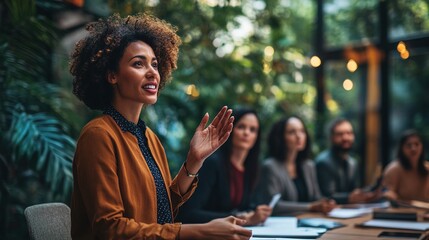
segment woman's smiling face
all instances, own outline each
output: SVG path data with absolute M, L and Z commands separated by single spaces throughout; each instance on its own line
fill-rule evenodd
M 129 104 L 138 103 L 148 105 L 156 103 L 158 95 L 158 89 L 160 80 L 160 76 L 158 70 L 158 62 L 153 50 L 149 45 L 142 41 L 137 41 L 129 44 L 125 49 L 122 57 L 119 62 L 118 72 L 114 73 L 110 73 L 108 78 L 110 83 L 114 85 L 114 102 L 131 103 Z

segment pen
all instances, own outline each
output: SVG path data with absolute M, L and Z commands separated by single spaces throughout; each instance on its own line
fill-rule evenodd
M 429 240 L 429 230 L 424 232 L 421 234 L 421 236 L 417 239 L 420 240 Z

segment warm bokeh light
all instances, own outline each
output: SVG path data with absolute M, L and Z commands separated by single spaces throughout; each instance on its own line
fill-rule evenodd
M 313 56 L 310 58 L 310 62 L 311 66 L 315 67 L 319 67 L 321 64 L 321 59 L 317 56 Z
M 351 59 L 347 62 L 347 69 L 351 72 L 355 72 L 357 70 L 358 66 L 357 62 L 355 60 Z
M 68 2 L 78 7 L 83 7 L 84 5 L 84 0 L 67 0 L 64 2 Z
M 216 0 L 200 0 L 200 3 L 205 4 L 211 7 L 215 7 L 220 3 Z
M 263 66 L 263 71 L 265 74 L 269 74 L 271 71 L 272 70 L 270 65 L 268 63 L 264 63 Z
M 257 93 L 261 93 L 262 91 L 262 85 L 259 83 L 255 83 L 253 86 L 253 90 Z
M 397 51 L 400 53 L 404 53 L 402 52 L 407 51 L 406 46 L 404 42 L 400 41 L 397 46 Z
M 337 112 L 339 109 L 339 107 L 336 101 L 332 99 L 328 99 L 326 103 L 327 109 L 331 112 Z
M 305 104 L 310 104 L 314 102 L 316 97 L 317 93 L 315 88 L 309 88 L 306 93 L 303 94 L 302 99 Z
M 343 82 L 343 88 L 348 91 L 352 90 L 353 88 L 353 81 L 352 81 L 349 79 L 345 79 Z
M 402 59 L 408 59 L 410 55 L 408 51 L 406 50 L 402 52 L 401 51 L 400 55 Z
M 191 84 L 187 86 L 186 90 L 186 94 L 192 96 L 193 98 L 197 98 L 200 95 L 198 90 L 194 84 Z
M 271 46 L 267 46 L 266 48 L 265 46 L 264 53 L 266 56 L 272 56 L 274 53 L 274 48 Z
M 285 97 L 285 94 L 278 86 L 274 85 L 272 86 L 271 86 L 270 90 L 271 92 L 277 100 L 282 99 Z

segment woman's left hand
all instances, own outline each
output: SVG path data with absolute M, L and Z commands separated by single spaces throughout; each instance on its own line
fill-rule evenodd
M 190 149 L 188 155 L 188 160 L 193 161 L 197 161 L 193 164 L 201 163 L 209 156 L 223 144 L 225 143 L 229 136 L 232 130 L 233 126 L 233 121 L 234 119 L 231 115 L 233 110 L 224 106 L 218 113 L 211 123 L 206 127 L 205 127 L 209 119 L 209 115 L 207 112 L 203 117 L 192 138 L 190 144 Z
M 260 205 L 254 210 L 256 211 L 251 211 L 243 214 L 240 216 L 236 216 L 245 220 L 246 220 L 246 224 L 245 225 L 249 226 L 253 226 L 258 225 L 265 222 L 267 218 L 271 215 L 273 209 L 267 205 Z

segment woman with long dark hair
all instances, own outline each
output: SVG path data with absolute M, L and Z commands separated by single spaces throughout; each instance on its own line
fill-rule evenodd
M 396 157 L 396 160 L 392 161 L 386 168 L 384 174 L 384 185 L 387 189 L 385 196 L 390 199 L 397 200 L 417 200 L 429 202 L 429 163 L 426 161 L 425 156 L 423 139 L 416 130 L 405 130 L 399 140 Z
M 310 159 L 311 147 L 311 141 L 304 123 L 299 117 L 292 116 L 280 120 L 273 125 L 268 138 L 268 150 L 269 158 L 263 164 L 261 168 L 260 179 L 255 196 L 256 202 L 268 202 L 275 194 L 280 193 L 282 197 L 273 210 L 273 214 L 278 215 L 288 214 L 303 211 L 328 212 L 336 206 L 333 200 L 322 199 L 319 187 L 317 181 L 317 177 L 314 162 Z
M 254 110 L 248 109 L 239 109 L 234 111 L 234 126 L 230 137 L 225 144 L 206 161 L 200 172 L 199 184 L 193 196 L 180 209 L 178 219 L 184 223 L 204 223 L 216 218 L 234 215 L 247 221 L 247 225 L 255 225 L 264 222 L 271 213 L 271 208 L 266 205 L 261 205 L 253 209 L 250 200 L 251 194 L 255 186 L 257 180 L 258 166 L 258 162 L 260 151 L 260 129 L 258 116 Z

